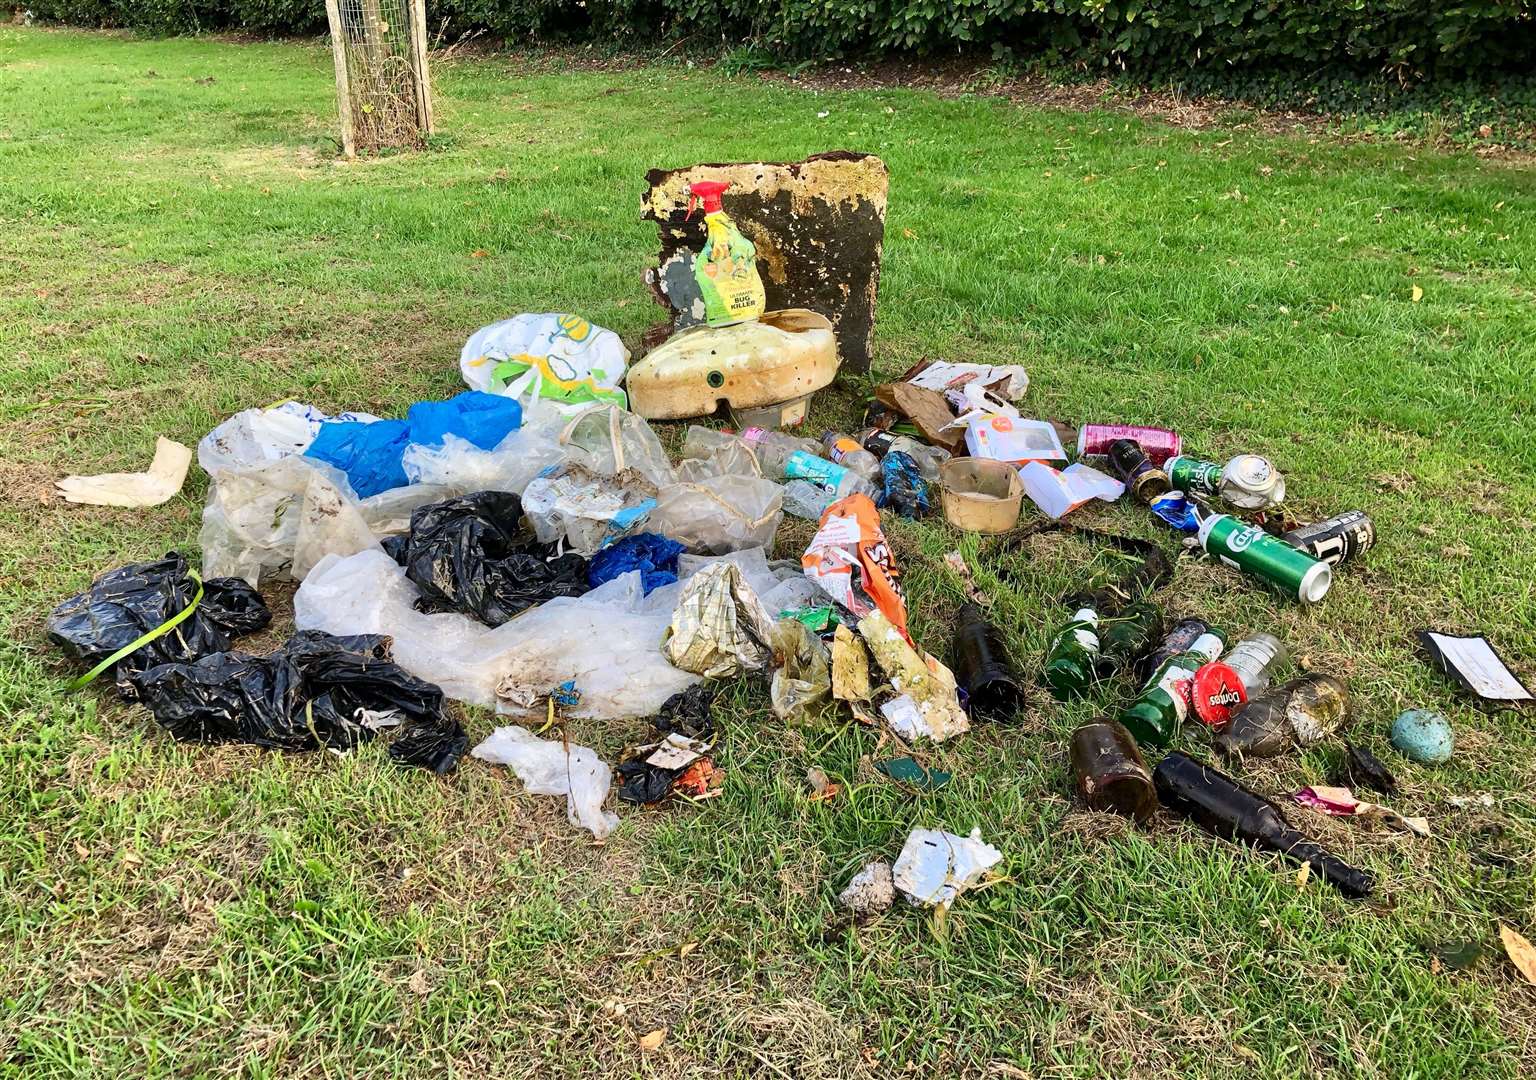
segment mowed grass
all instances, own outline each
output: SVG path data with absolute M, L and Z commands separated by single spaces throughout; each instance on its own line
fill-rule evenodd
M 0 29 L 0 719 L 0 1076 L 443 1076 L 1510 1077 L 1531 1073 L 1536 996 L 1499 952 L 1497 922 L 1536 937 L 1532 714 L 1479 712 L 1412 654 L 1418 626 L 1485 631 L 1529 682 L 1536 674 L 1536 174 L 1528 164 L 1244 129 L 1181 131 L 1122 112 L 1038 112 L 986 97 L 941 98 L 897 88 L 824 94 L 683 64 L 575 68 L 518 54 L 443 62 L 436 71 L 442 132 L 431 151 L 345 164 L 334 157 L 332 66 L 325 48 Z M 1281 635 L 1304 666 L 1346 676 L 1355 692 L 1352 733 L 1398 772 L 1397 810 L 1430 817 L 1427 841 L 1288 810 L 1292 820 L 1380 877 L 1378 898 L 1357 904 L 1166 816 L 1144 829 L 1074 808 L 1065 757 L 1068 732 L 1127 698 L 1124 684 L 1064 707 L 1032 689 L 1024 714 L 921 754 L 956 780 L 939 794 L 909 794 L 872 771 L 895 748 L 849 723 L 788 730 L 768 712 L 762 682 L 732 684 L 719 705 L 727 793 L 709 805 L 636 813 L 600 848 L 566 825 L 562 806 L 473 761 L 447 781 L 395 769 L 376 745 L 348 758 L 178 745 L 104 691 L 64 692 L 72 671 L 40 635 L 45 612 L 110 567 L 195 544 L 205 477 L 164 507 L 140 511 L 60 506 L 48 494 L 58 475 L 143 468 L 158 433 L 192 443 L 228 413 L 287 397 L 387 414 L 458 389 L 457 349 L 475 327 L 522 310 L 576 310 L 634 341 L 659 315 L 639 281 L 656 236 L 637 216 L 645 169 L 704 160 L 789 159 L 836 147 L 879 152 L 892 177 L 878 338 L 878 373 L 892 375 L 923 356 L 1024 362 L 1036 416 L 1171 424 L 1201 456 L 1265 452 L 1283 468 L 1299 516 L 1370 510 L 1382 540 L 1316 610 L 1301 610 L 1222 568 L 1185 560 L 1162 598 L 1170 612 Z M 1064 594 L 1115 563 L 1085 540 L 1047 535 L 996 552 L 939 524 L 891 524 L 918 638 L 942 656 L 962 593 L 941 555 L 966 551 L 1025 678 L 1032 680 Z M 942 926 L 912 909 L 849 928 L 832 903 L 847 875 L 872 856 L 894 857 L 912 827 L 977 828 L 1006 853 L 1006 881 L 962 899 Z M 1387 749 L 1386 726 L 1407 705 L 1442 709 L 1456 726 L 1457 756 L 1439 770 L 1411 765 Z M 1330 745 L 1237 773 L 1275 797 L 1327 777 L 1339 751 Z M 644 734 L 634 725 L 579 723 L 569 733 L 611 759 Z M 818 402 L 816 422 L 855 425 L 865 383 L 855 378 Z M 1128 506 L 1079 512 L 1100 527 L 1175 542 Z M 1443 966 L 1434 948 L 1474 939 L 1487 951 L 1466 971 Z M 833 802 L 805 798 L 812 765 L 846 786 Z M 795 557 L 809 530 L 786 527 L 778 553 Z M 637 1040 L 658 1027 L 669 1033 L 654 1053 Z M 281 613 L 292 589 L 265 590 Z

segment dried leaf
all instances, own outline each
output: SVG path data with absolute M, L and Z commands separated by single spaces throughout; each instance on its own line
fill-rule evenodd
M 665 1040 L 667 1033 L 667 1028 L 658 1028 L 640 1037 L 639 1046 L 642 1051 L 649 1052 L 657 1050 Z
M 1506 952 L 1512 962 L 1529 983 L 1536 985 L 1536 950 L 1526 938 L 1511 928 L 1500 923 L 1500 936 Z
M 418 996 L 425 996 L 430 992 L 431 986 L 430 980 L 424 969 L 417 969 L 410 977 L 407 982 L 407 988 L 414 994 Z
M 487 257 L 488 253 L 485 249 L 476 249 L 471 254 L 472 258 L 478 259 Z
M 694 941 L 684 943 L 678 947 L 677 954 L 679 958 L 685 957 L 697 949 L 699 943 Z
M 1411 301 L 1418 304 L 1423 299 L 1424 291 L 1419 285 L 1413 285 L 1411 292 Z
M 1310 862 L 1303 862 L 1300 866 L 1296 875 L 1295 881 L 1297 889 L 1301 889 L 1305 887 L 1311 875 L 1311 866 Z

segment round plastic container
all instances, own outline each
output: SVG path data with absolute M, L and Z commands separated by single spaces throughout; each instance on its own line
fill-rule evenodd
M 1010 463 L 968 457 L 949 460 L 941 465 L 939 481 L 945 518 L 953 525 L 963 530 L 986 533 L 1001 533 L 1010 530 L 1018 519 L 1024 491 L 1018 472 Z

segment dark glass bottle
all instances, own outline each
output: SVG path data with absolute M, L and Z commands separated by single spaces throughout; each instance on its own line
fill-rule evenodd
M 1151 775 L 1136 742 L 1121 724 L 1111 720 L 1087 724 L 1073 731 L 1070 746 L 1070 757 L 1078 792 L 1085 803 L 1093 810 L 1117 812 L 1143 822 L 1152 816 L 1158 805 Z
M 996 629 L 986 618 L 981 608 L 973 603 L 966 603 L 960 609 L 953 649 L 953 669 L 958 685 L 966 690 L 969 709 L 974 717 L 989 720 L 1012 719 L 1022 708 L 1022 692 Z
M 1296 863 L 1309 863 L 1312 871 L 1347 897 L 1360 898 L 1369 895 L 1375 886 L 1371 873 L 1348 865 L 1288 825 L 1273 804 L 1223 774 L 1179 751 L 1167 754 L 1154 770 L 1154 782 L 1161 804 L 1181 814 L 1214 835 L 1276 853 Z

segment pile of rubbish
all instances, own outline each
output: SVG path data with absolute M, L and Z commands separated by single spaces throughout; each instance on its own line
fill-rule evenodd
M 1424 834 L 1428 823 L 1356 797 L 1354 788 L 1401 794 L 1386 766 L 1344 736 L 1351 706 L 1347 682 L 1328 671 L 1291 671 L 1288 646 L 1262 629 L 1238 636 L 1194 616 L 1170 620 L 1154 597 L 1176 577 L 1180 554 L 1212 557 L 1251 583 L 1303 604 L 1322 603 L 1341 568 L 1368 555 L 1376 533 L 1359 509 L 1313 524 L 1288 517 L 1286 480 L 1268 457 L 1243 453 L 1223 463 L 1189 455 L 1173 430 L 1108 423 L 1068 424 L 1023 413 L 1030 378 L 1022 366 L 928 361 L 873 389 L 861 429 L 809 435 L 771 425 L 796 418 L 817 385 L 787 383 L 778 402 L 744 398 L 756 361 L 789 380 L 783 357 L 816 353 L 810 384 L 836 373 L 833 335 L 816 312 L 766 313 L 752 247 L 721 208 L 721 186 L 700 185 L 710 237 L 695 266 L 703 316 L 632 369 L 618 336 L 571 314 L 524 314 L 475 332 L 461 354 L 464 394 L 412 404 L 400 420 L 289 403 L 237 413 L 200 440 L 196 458 L 211 480 L 200 535 L 202 575 L 180 553 L 110 571 L 51 613 L 48 636 L 149 713 L 177 739 L 342 753 L 387 732 L 393 761 L 449 774 L 470 742 L 447 699 L 492 709 L 505 720 L 469 756 L 511 769 L 531 793 L 565 796 L 570 822 L 601 840 L 619 824 L 609 796 L 632 806 L 703 802 L 727 789 L 726 722 L 714 705 L 726 682 L 761 677 L 778 720 L 810 726 L 853 718 L 903 751 L 876 764 L 881 775 L 917 794 L 945 787 L 951 776 L 922 764 L 923 749 L 1019 716 L 1037 685 L 1062 702 L 1123 688 L 1131 699 L 1113 715 L 1078 728 L 1063 749 L 1084 805 L 1146 822 L 1161 807 L 1217 835 L 1295 860 L 1351 898 L 1370 894 L 1375 881 L 1307 839 L 1266 799 L 1200 757 L 1219 757 L 1227 768 L 1332 740 L 1343 751 L 1337 782 L 1292 793 L 1292 804 Z M 948 622 L 954 639 L 933 652 L 913 637 L 899 563 L 886 531 L 924 516 L 993 537 L 976 558 L 1006 587 L 1003 555 L 1046 528 L 1117 548 L 1137 569 L 1062 598 L 1057 628 L 1037 666 L 1011 658 L 966 561 L 953 552 L 944 561 L 968 600 Z M 995 877 L 1005 855 L 980 837 L 918 827 L 893 862 L 871 861 L 848 883 L 841 900 L 860 918 L 888 908 L 897 896 L 936 910 Z M 1428 657 L 1482 700 L 1512 705 L 1531 697 L 1484 638 L 1423 633 Z M 732 417 L 753 408 L 771 424 L 689 425 L 674 462 L 635 401 L 669 416 L 681 407 L 669 379 L 696 391 L 693 417 L 726 400 Z M 1128 500 L 1179 540 L 1162 546 L 1064 522 L 1086 504 Z M 294 636 L 269 656 L 237 652 L 234 643 L 271 622 L 257 589 L 270 579 L 294 579 Z M 1411 709 L 1392 728 L 1390 744 L 1417 763 L 1448 759 L 1454 738 L 1443 716 Z M 157 497 L 178 464 L 162 447 L 152 481 L 72 477 L 71 493 Z M 574 719 L 617 723 L 634 744 L 613 766 L 566 735 Z M 785 514 L 816 523 L 805 549 L 774 558 Z M 838 792 L 822 774 L 815 798 Z

